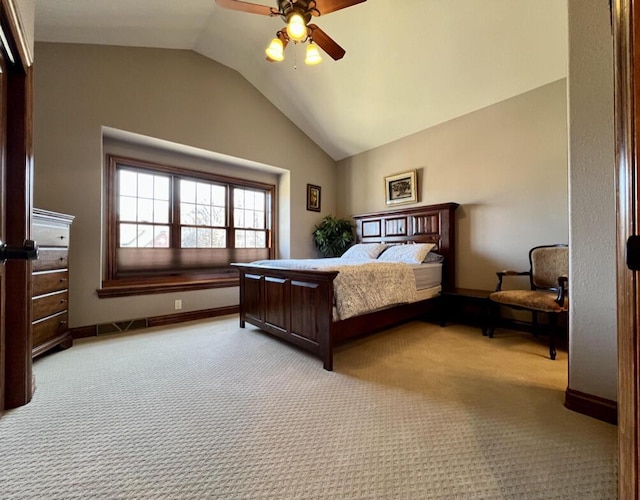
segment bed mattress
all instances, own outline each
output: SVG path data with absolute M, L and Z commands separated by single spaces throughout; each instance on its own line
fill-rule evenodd
M 425 290 L 441 285 L 442 281 L 442 263 L 425 263 L 421 264 L 410 264 L 415 276 L 416 282 L 416 288 L 418 291 Z

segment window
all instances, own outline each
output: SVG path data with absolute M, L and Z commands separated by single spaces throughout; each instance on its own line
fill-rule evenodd
M 129 170 L 122 168 L 117 171 L 119 218 L 119 246 L 125 248 L 169 248 L 170 236 L 170 176 L 157 175 Z
M 179 288 L 196 288 L 237 285 L 237 273 L 228 265 L 232 262 L 243 262 L 274 257 L 272 240 L 273 216 L 272 201 L 275 189 L 273 185 L 149 163 L 109 155 L 107 169 L 107 270 L 100 296 L 129 295 L 134 289 L 142 293 L 153 293 Z

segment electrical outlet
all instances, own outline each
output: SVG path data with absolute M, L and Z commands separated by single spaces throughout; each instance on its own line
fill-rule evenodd
M 176 299 L 175 302 L 175 310 L 179 310 L 182 309 L 182 300 L 180 299 Z

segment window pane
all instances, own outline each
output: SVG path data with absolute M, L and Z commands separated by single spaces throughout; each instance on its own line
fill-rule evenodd
M 138 199 L 138 215 L 137 220 L 140 222 L 153 222 L 153 207 L 154 205 L 153 200 L 147 199 Z
M 226 248 L 226 230 L 220 229 L 212 229 L 212 247 L 217 248 Z
M 224 207 L 226 206 L 226 187 L 217 185 L 212 185 L 212 201 L 215 206 Z
M 241 189 L 234 189 L 234 208 L 242 208 L 245 206 L 244 197 L 245 191 Z
M 253 210 L 255 207 L 255 196 L 253 191 L 245 191 L 245 208 Z
M 211 225 L 216 226 L 225 226 L 225 212 L 224 208 L 216 207 L 213 209 Z
M 168 248 L 170 240 L 169 238 L 170 232 L 168 226 L 154 226 L 154 247 L 159 248 Z
M 126 196 L 120 196 L 120 203 L 119 212 L 121 221 L 137 221 L 137 207 L 136 198 Z
M 183 227 L 181 230 L 181 248 L 196 248 L 196 229 L 191 227 Z
M 137 247 L 137 226 L 134 224 L 120 224 L 120 247 Z
M 249 248 L 255 248 L 256 244 L 255 233 L 254 231 L 247 231 L 246 234 L 246 247 Z
M 153 175 L 138 173 L 138 197 L 149 198 L 153 198 L 154 181 L 154 177 Z
M 159 223 L 169 223 L 169 201 L 154 201 L 154 209 L 153 218 L 154 222 Z
M 257 229 L 264 229 L 265 227 L 265 216 L 264 212 L 254 212 L 254 220 L 253 227 Z
M 197 228 L 197 248 L 211 248 L 211 229 L 207 228 Z
M 197 204 L 196 223 L 198 225 L 204 225 L 208 226 L 211 225 L 211 210 L 210 206 L 208 206 Z
M 180 182 L 180 198 L 182 202 L 186 202 L 195 203 L 196 201 L 196 184 L 195 182 L 183 180 L 181 178 Z
M 244 212 L 244 210 L 240 209 L 235 209 L 234 212 L 234 226 L 240 228 L 245 227 Z
M 236 230 L 235 233 L 235 247 L 238 248 L 245 248 L 245 231 L 241 230 Z
M 202 204 L 211 205 L 211 187 L 209 184 L 197 183 L 197 203 Z
M 236 230 L 235 243 L 236 241 L 236 248 L 266 248 L 266 232 L 262 231 L 240 230 Z
M 263 210 L 266 208 L 265 205 L 265 194 L 261 192 L 255 192 L 255 208 L 258 210 Z
M 125 170 L 120 170 L 119 175 L 120 179 L 119 188 L 119 194 L 122 195 L 133 196 L 137 196 L 137 173 Z
M 187 224 L 191 225 L 195 224 L 196 218 L 196 207 L 194 204 L 186 203 L 181 203 L 180 208 L 180 220 L 181 224 Z
M 153 247 L 154 235 L 154 226 L 150 225 L 142 225 L 141 223 L 138 227 L 138 247 Z
M 168 202 L 170 193 L 169 184 L 169 177 L 155 176 L 154 181 L 154 198 L 158 200 L 164 200 Z

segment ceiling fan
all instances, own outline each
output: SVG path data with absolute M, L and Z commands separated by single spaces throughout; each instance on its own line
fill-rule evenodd
M 273 62 L 282 61 L 284 57 L 284 49 L 291 40 L 295 43 L 308 41 L 305 63 L 312 65 L 321 62 L 322 58 L 318 50 L 318 46 L 335 60 L 341 59 L 347 52 L 315 24 L 308 24 L 312 17 L 323 15 L 355 5 L 367 0 L 277 0 L 277 8 L 252 3 L 240 0 L 215 0 L 219 6 L 228 9 L 273 17 L 279 16 L 287 23 L 286 27 L 278 31 L 266 51 L 268 61 Z

